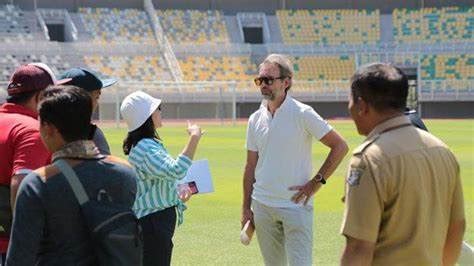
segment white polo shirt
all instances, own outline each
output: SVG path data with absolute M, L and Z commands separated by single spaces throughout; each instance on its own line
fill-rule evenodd
M 290 186 L 303 185 L 313 176 L 311 150 L 313 137 L 319 140 L 332 130 L 331 126 L 315 112 L 313 108 L 298 101 L 287 95 L 283 103 L 276 111 L 273 117 L 267 108 L 267 103 L 265 99 L 258 110 L 250 116 L 247 131 L 247 141 L 246 146 L 248 150 L 258 152 L 258 159 L 255 171 L 255 177 L 256 181 L 253 186 L 252 199 L 271 207 L 294 207 L 299 206 L 290 200 L 296 191 L 287 190 Z M 311 199 L 308 204 L 313 204 Z

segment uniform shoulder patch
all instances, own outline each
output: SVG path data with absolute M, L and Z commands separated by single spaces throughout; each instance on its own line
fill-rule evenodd
M 349 165 L 349 169 L 347 173 L 346 179 L 346 183 L 350 186 L 355 186 L 359 185 L 360 181 L 360 179 L 366 169 L 366 164 L 363 159 L 363 153 L 366 148 L 370 146 L 370 144 L 374 142 L 376 138 L 372 137 L 366 141 L 354 150 L 353 155 L 350 161 Z
M 359 185 L 360 181 L 360 177 L 362 176 L 364 169 L 353 167 L 354 168 L 350 168 L 348 177 L 347 177 L 346 181 L 349 186 L 355 186 Z

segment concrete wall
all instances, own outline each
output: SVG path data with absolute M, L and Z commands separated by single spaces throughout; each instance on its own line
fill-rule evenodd
M 98 7 L 121 8 L 143 8 L 143 0 L 96 0 L 98 1 L 90 0 L 13 0 L 14 4 L 26 10 L 33 10 L 36 2 L 37 8 L 56 8 L 67 9 L 71 11 L 76 11 L 80 7 Z M 12 2 L 9 0 L 0 0 L 0 5 L 3 1 L 6 4 Z
M 337 8 L 366 9 L 379 9 L 384 13 L 390 13 L 395 8 L 412 8 L 431 7 L 454 6 L 470 6 L 474 5 L 474 0 L 419 0 L 415 1 L 393 0 L 389 1 L 371 0 L 336 0 L 320 1 L 298 0 L 241 0 L 237 1 L 233 0 L 152 0 L 156 8 L 165 9 L 218 9 L 223 10 L 228 14 L 232 14 L 243 11 L 251 11 L 266 12 L 270 14 L 274 14 L 275 10 L 284 8 L 289 9 L 333 9 Z M 36 1 L 37 7 L 46 8 L 65 8 L 71 10 L 75 10 L 79 7 L 104 7 L 127 8 L 143 8 L 143 0 L 0 0 L 0 4 L 6 4 L 13 3 L 27 10 L 32 10 Z
M 167 103 L 163 105 L 162 113 L 163 117 L 168 118 L 191 118 L 189 119 L 198 118 L 207 118 L 211 119 L 230 118 L 232 117 L 232 105 L 229 103 Z
M 213 9 L 223 10 L 227 14 L 234 14 L 238 12 L 250 12 L 254 11 L 263 12 L 274 12 L 274 10 L 279 9 L 281 1 L 279 0 L 241 0 L 237 1 L 227 0 L 201 0 L 197 1 L 181 0 L 153 0 L 155 8 L 162 9 L 196 9 L 200 10 Z
M 219 119 L 224 118 L 228 119 L 232 118 L 232 105 L 229 103 L 165 103 L 162 107 L 162 116 L 167 119 Z M 103 103 L 99 105 L 100 118 L 104 120 L 114 120 L 116 116 L 116 105 L 113 103 Z M 93 119 L 98 119 L 99 117 L 97 114 L 93 116 Z
M 347 106 L 347 102 L 304 102 L 313 107 L 322 117 L 327 118 L 333 118 L 348 117 Z M 260 107 L 260 103 L 238 103 L 237 113 L 239 118 L 247 118 Z
M 154 0 L 152 1 L 156 9 L 194 9 L 201 10 L 214 9 L 212 3 L 214 1 L 208 0 L 191 1 L 187 0 Z
M 297 0 L 242 0 L 238 1 L 230 0 L 205 0 L 197 1 L 175 0 L 154 0 L 155 6 L 159 8 L 197 9 L 220 9 L 225 11 L 226 13 L 231 14 L 241 11 L 251 11 L 266 12 L 271 14 L 275 13 L 275 10 L 286 8 L 287 9 L 375 9 L 379 9 L 383 13 L 391 13 L 394 8 L 413 8 L 432 7 L 455 6 L 470 6 L 474 5 L 474 0 L 422 0 L 414 1 L 394 0 L 390 1 L 370 0 L 337 0 L 319 1 Z
M 260 104 L 259 102 L 257 103 L 239 103 L 237 106 L 237 117 L 242 118 L 247 118 L 254 112 L 259 109 Z
M 474 118 L 474 102 L 423 102 L 421 105 L 421 114 L 423 118 Z
M 327 118 L 335 118 L 348 117 L 347 106 L 347 102 L 304 102 L 314 108 L 322 117 Z M 256 102 L 254 103 L 238 103 L 236 108 L 237 112 L 237 118 L 247 118 L 260 107 L 260 102 Z
M 163 105 L 162 113 L 164 118 L 169 119 L 228 119 L 232 118 L 232 103 L 167 103 Z M 423 118 L 474 118 L 474 102 L 423 102 L 421 105 L 421 114 Z M 349 118 L 347 107 L 347 102 L 304 102 L 311 106 L 325 119 L 344 118 Z M 253 102 L 251 103 L 237 103 L 236 110 L 237 118 L 247 118 L 260 107 L 260 102 Z M 114 120 L 116 107 L 115 104 L 110 103 L 100 104 L 100 117 L 105 120 Z M 97 114 L 93 116 L 94 120 L 99 118 Z
M 474 119 L 474 102 L 421 102 L 421 114 L 423 118 L 467 118 Z M 313 107 L 322 117 L 327 119 L 334 118 L 349 118 L 349 114 L 347 108 L 347 102 L 304 102 Z M 237 110 L 238 117 L 245 118 L 258 109 L 260 103 L 246 103 L 244 104 L 239 104 Z
M 424 0 L 424 3 L 425 7 L 437 7 L 456 6 L 473 6 L 474 4 L 474 0 Z

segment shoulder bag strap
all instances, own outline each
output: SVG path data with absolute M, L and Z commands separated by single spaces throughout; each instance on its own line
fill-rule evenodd
M 80 205 L 82 205 L 88 201 L 89 201 L 89 199 L 86 193 L 82 184 L 78 178 L 76 174 L 72 168 L 65 160 L 61 159 L 60 159 L 52 163 L 62 172 L 66 178 L 75 195 L 75 196 L 78 201 Z

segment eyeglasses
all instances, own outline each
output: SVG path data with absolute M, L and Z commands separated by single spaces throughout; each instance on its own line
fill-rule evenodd
M 276 79 L 283 79 L 287 77 L 281 76 L 279 77 L 274 77 L 276 78 L 270 77 L 258 77 L 254 79 L 254 82 L 256 86 L 260 86 L 262 83 L 262 82 L 267 85 L 272 85 Z

